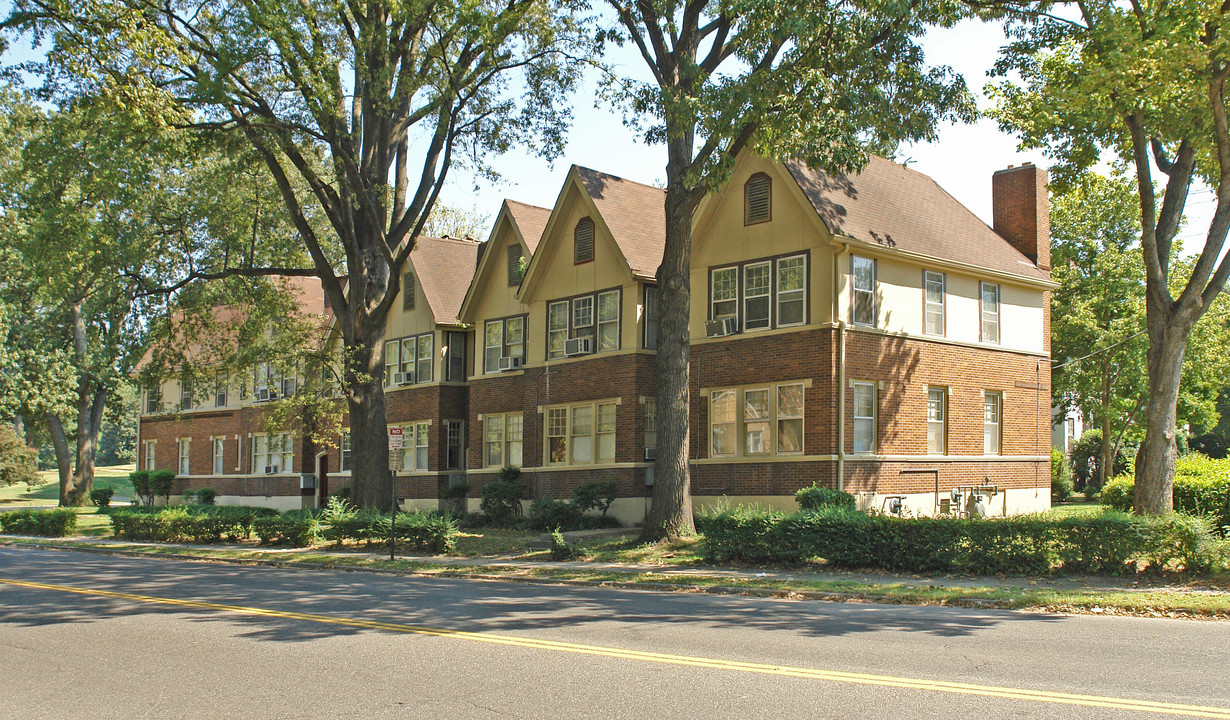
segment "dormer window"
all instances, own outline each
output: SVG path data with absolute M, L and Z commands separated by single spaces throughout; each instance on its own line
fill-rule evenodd
M 577 224 L 574 233 L 574 263 L 579 264 L 592 261 L 594 257 L 594 226 L 592 220 L 587 217 L 581 219 Z
M 767 222 L 771 219 L 771 179 L 765 173 L 758 173 L 750 177 L 745 186 L 745 225 Z

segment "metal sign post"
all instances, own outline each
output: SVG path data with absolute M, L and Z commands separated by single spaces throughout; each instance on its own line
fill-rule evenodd
M 396 485 L 397 477 L 395 469 L 390 468 L 391 504 L 390 541 L 390 560 L 395 560 L 395 525 L 398 508 Z M 389 427 L 388 432 L 389 452 L 403 449 L 404 429 L 400 427 Z

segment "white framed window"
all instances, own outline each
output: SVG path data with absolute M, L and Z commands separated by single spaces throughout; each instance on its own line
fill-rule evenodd
M 803 452 L 804 383 L 778 385 L 776 414 L 777 422 L 777 454 L 798 454 Z
M 403 425 L 403 445 L 399 465 L 400 469 L 404 471 L 428 471 L 430 423 L 425 421 Z
M 261 400 L 268 400 L 277 399 L 282 389 L 282 370 L 274 364 L 269 362 L 261 362 L 256 364 L 253 377 L 254 399 Z
M 711 271 L 711 319 L 718 319 L 728 317 L 737 317 L 738 311 L 738 281 L 739 267 L 718 268 Z
M 433 363 L 434 336 L 430 333 L 387 341 L 385 345 L 385 385 L 390 387 L 400 384 L 422 383 L 431 382 L 434 376 Z M 395 374 L 401 374 L 401 383 L 395 383 Z
M 180 408 L 183 410 L 189 410 L 193 408 L 193 384 L 191 376 L 185 375 L 180 382 Z
M 506 414 L 488 414 L 483 416 L 484 442 L 484 463 L 485 467 L 521 466 L 523 462 L 523 416 L 520 412 Z
M 768 261 L 748 264 L 743 267 L 743 330 L 753 330 L 769 328 L 771 324 L 771 265 Z
M 852 278 L 852 296 L 851 319 L 854 324 L 875 327 L 877 318 L 876 299 L 876 260 L 852 254 L 851 258 Z
M 982 282 L 980 286 L 981 306 L 981 338 L 983 342 L 999 344 L 1000 340 L 1000 288 L 997 284 Z
M 803 452 L 804 382 L 790 382 L 773 385 L 741 388 L 724 388 L 710 392 L 710 457 L 754 456 L 799 454 Z
M 854 382 L 853 387 L 853 452 L 858 453 L 870 453 L 874 451 L 875 443 L 876 401 L 876 387 L 874 383 L 862 382 Z
M 1001 453 L 1002 407 L 1002 393 L 987 390 L 984 394 L 984 455 L 997 455 Z
M 156 469 L 155 460 L 156 462 L 156 441 L 150 440 L 144 442 L 145 458 L 145 462 L 144 469 L 152 471 L 152 470 Z
M 945 332 L 945 310 L 946 278 L 945 274 L 931 271 L 924 271 L 924 334 L 943 336 Z
M 947 389 L 942 387 L 929 387 L 927 405 L 927 453 L 933 455 L 941 455 L 946 454 L 947 416 Z
M 420 383 L 431 382 L 434 376 L 433 368 L 434 352 L 434 336 L 430 334 L 424 334 L 417 337 L 417 346 L 415 376 L 416 382 Z
M 215 407 L 220 408 L 226 407 L 228 402 L 228 393 L 229 375 L 225 372 L 220 372 L 215 375 Z
M 737 445 L 736 437 L 737 419 L 736 401 L 737 390 L 714 390 L 710 396 L 710 415 L 711 433 L 710 456 L 714 457 L 735 456 Z
M 782 327 L 806 324 L 806 257 L 800 256 L 781 258 L 776 261 L 776 288 L 777 294 L 776 317 L 776 327 Z
M 643 348 L 648 349 L 657 349 L 658 343 L 659 317 L 659 291 L 657 286 L 647 285 L 644 288 L 643 321 Z
M 186 438 L 181 438 L 177 440 L 178 452 L 177 473 L 181 476 L 187 476 L 191 474 L 190 469 L 190 439 Z
M 656 397 L 648 397 L 645 399 L 644 436 L 644 444 L 646 448 L 657 448 L 657 418 Z
M 349 472 L 352 468 L 352 442 L 350 432 L 343 432 L 341 436 L 339 454 L 340 454 L 339 467 L 339 472 Z
M 513 358 L 525 358 L 525 316 L 515 316 L 486 322 L 484 328 L 484 340 L 483 373 L 500 373 L 500 359 L 504 357 Z M 426 356 L 419 361 L 430 363 Z M 426 354 L 431 355 L 430 346 Z
M 547 409 L 546 438 L 548 464 L 562 464 L 581 465 L 614 462 L 616 433 L 616 402 L 581 403 Z
M 594 301 L 593 296 L 588 296 L 577 297 L 572 300 L 572 324 L 574 329 L 589 328 L 593 327 L 594 311 Z
M 161 412 L 161 390 L 158 386 L 145 390 L 146 395 L 145 412 L 148 414 L 153 414 Z
M 401 372 L 401 357 L 402 341 L 398 340 L 385 341 L 384 349 L 385 379 L 385 386 L 391 386 L 394 382 L 394 375 Z
M 548 304 L 548 358 L 553 359 L 565 357 L 566 347 L 569 331 L 569 303 L 565 301 L 557 301 Z
M 285 433 L 259 434 L 253 436 L 252 446 L 253 474 L 270 474 L 289 473 L 293 471 L 293 448 L 292 435 Z
M 221 436 L 211 438 L 212 452 L 212 473 L 215 475 L 222 475 L 225 471 L 224 461 L 225 455 L 225 438 Z
M 453 470 L 462 469 L 464 465 L 464 420 L 446 420 L 446 454 L 445 469 Z
M 601 352 L 619 349 L 620 342 L 619 334 L 620 316 L 620 291 L 614 290 L 597 294 L 598 314 L 597 337 L 597 351 Z

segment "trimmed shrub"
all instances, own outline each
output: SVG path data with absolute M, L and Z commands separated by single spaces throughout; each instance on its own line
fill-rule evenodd
M 50 537 L 62 537 L 70 534 L 76 529 L 77 515 L 71 510 L 63 509 L 53 510 L 17 510 L 0 512 L 0 531 L 10 534 Z
M 1230 460 L 1214 460 L 1197 453 L 1190 453 L 1178 458 L 1173 486 L 1174 509 L 1179 512 L 1208 517 L 1216 528 L 1227 534 L 1230 525 Z M 1134 478 L 1127 473 L 1114 478 L 1103 490 L 1102 503 L 1122 512 L 1131 512 L 1134 501 Z
M 1078 572 L 1111 574 L 1134 573 L 1140 569 L 1203 572 L 1226 565 L 1226 543 L 1213 537 L 1211 526 L 1205 520 L 1179 515 L 1163 518 L 1138 518 L 1120 514 L 1097 517 L 1054 519 L 1037 515 L 1008 518 L 970 519 L 870 516 L 831 507 L 789 515 L 743 507 L 721 509 L 698 517 L 698 527 L 705 535 L 706 554 L 710 560 L 798 564 L 819 559 L 836 566 L 911 572 L 1028 575 Z
M 168 505 L 170 495 L 176 476 L 174 472 L 167 470 L 156 470 L 151 472 L 149 477 L 150 491 L 154 497 L 162 496 Z
M 802 510 L 813 510 L 828 507 L 842 508 L 853 511 L 856 507 L 856 500 L 852 494 L 826 487 L 813 485 L 809 487 L 800 488 L 795 494 L 796 500 Z
M 99 508 L 108 508 L 114 493 L 114 489 L 109 487 L 101 488 L 96 488 L 91 490 L 90 495 L 91 501 Z
M 1060 450 L 1052 448 L 1051 455 L 1051 483 L 1052 501 L 1057 502 L 1067 501 L 1073 493 L 1074 487 L 1071 469 L 1066 455 Z
M 151 472 L 147 470 L 137 470 L 129 474 L 129 480 L 133 487 L 134 491 L 141 503 L 147 506 L 151 506 L 153 502 L 153 494 L 151 484 Z
M 113 535 L 117 538 L 148 542 L 216 543 L 223 541 L 237 542 L 251 537 L 254 522 L 258 519 L 278 516 L 277 511 L 267 508 L 235 506 L 223 507 L 195 506 L 177 506 L 168 508 L 127 508 L 109 512 Z
M 489 483 L 481 489 L 480 510 L 495 524 L 507 523 L 522 514 L 521 500 L 527 495 L 525 485 L 519 481 L 521 470 L 513 466 L 506 466 L 500 470 L 499 480 Z
M 545 531 L 562 528 L 566 530 L 581 529 L 582 525 L 582 512 L 576 504 L 572 502 L 553 499 L 541 499 L 533 501 L 529 509 L 528 521 L 531 530 Z
M 406 545 L 412 550 L 428 553 L 438 554 L 454 550 L 458 532 L 456 523 L 449 517 L 434 513 L 422 512 L 412 512 L 410 513 L 398 513 L 396 517 L 395 532 L 397 541 Z
M 574 489 L 572 499 L 577 511 L 582 514 L 592 509 L 600 511 L 604 518 L 616 498 L 617 486 L 615 480 L 597 480 L 584 483 Z M 531 517 L 533 509 L 531 506 Z
M 215 488 L 202 488 L 196 492 L 196 500 L 200 505 L 213 506 L 215 503 L 218 492 Z
M 302 547 L 309 546 L 318 542 L 320 533 L 320 524 L 315 518 L 305 517 L 300 514 L 286 517 L 266 518 L 259 518 L 253 522 L 253 529 L 262 544 L 269 545 L 287 545 L 295 547 Z

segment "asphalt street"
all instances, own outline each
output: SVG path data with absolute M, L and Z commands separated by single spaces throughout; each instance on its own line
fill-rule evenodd
M 252 567 L 0 547 L 0 718 L 778 718 L 1061 718 L 1230 717 L 1230 623 L 1129 617 L 1070 616 L 957 608 L 812 602 Z

